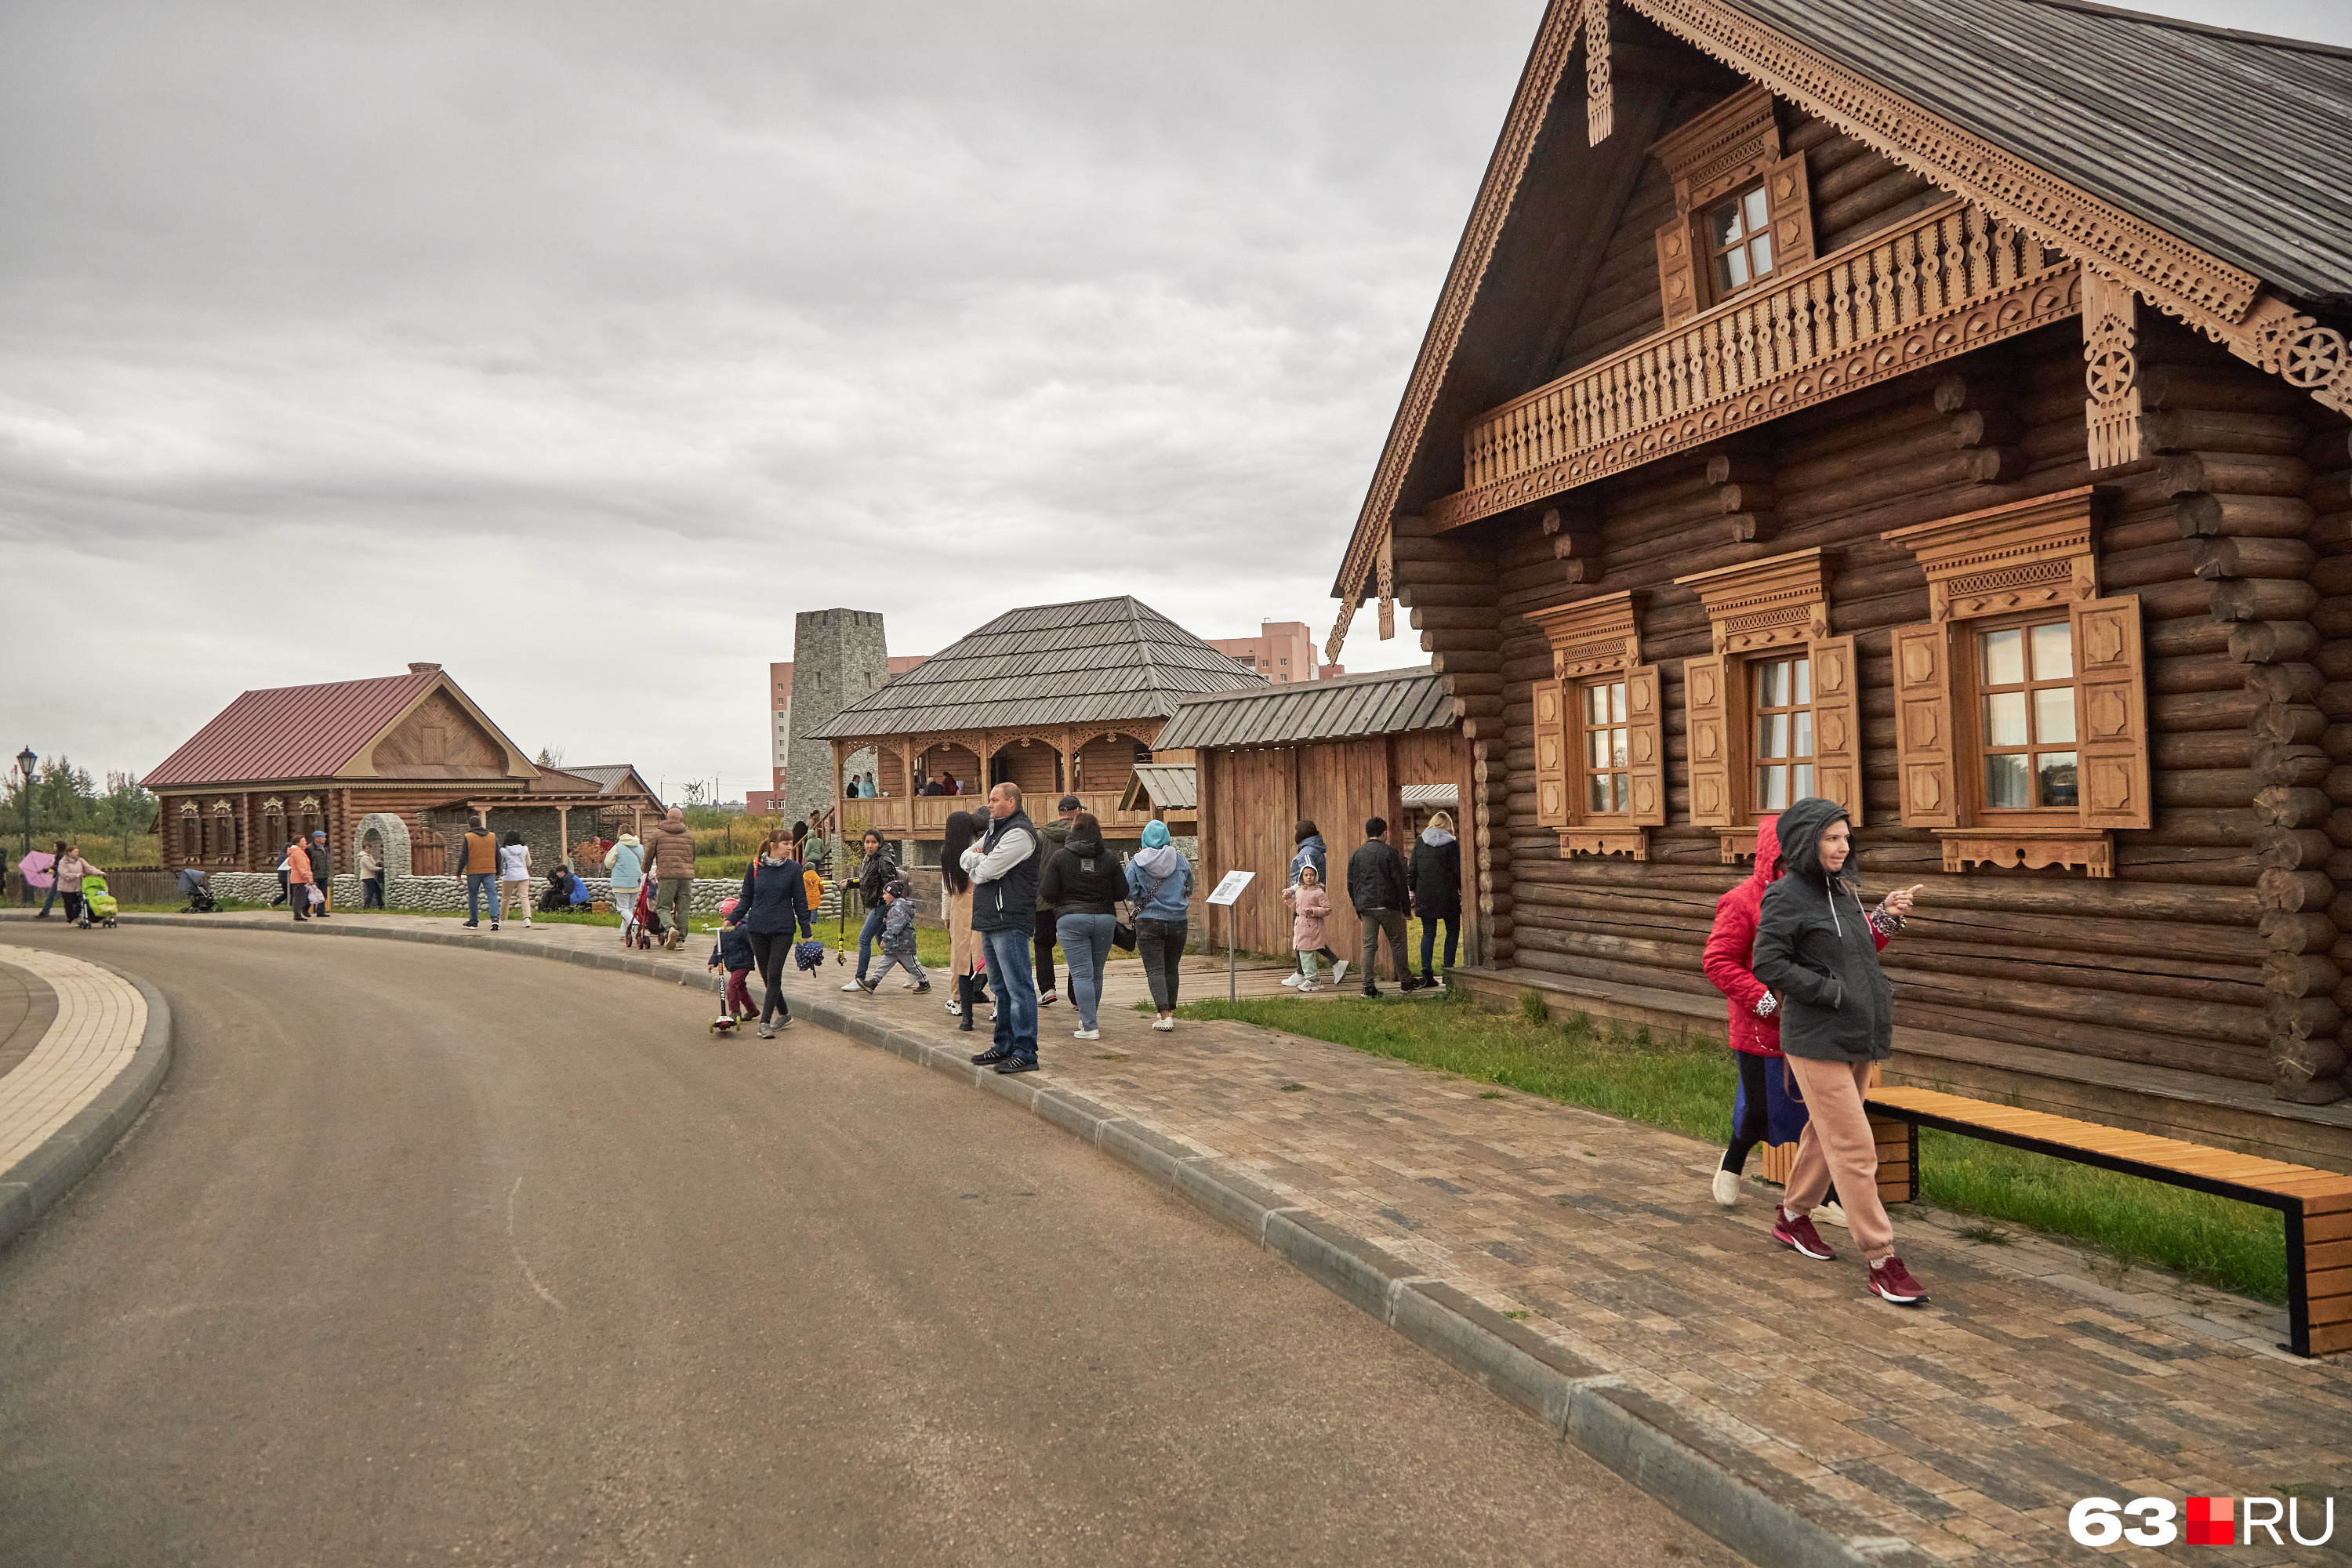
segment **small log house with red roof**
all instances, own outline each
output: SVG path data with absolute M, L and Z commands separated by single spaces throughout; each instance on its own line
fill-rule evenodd
M 288 840 L 325 828 L 335 872 L 355 873 L 357 846 L 369 839 L 388 878 L 443 873 L 451 844 L 471 820 L 524 832 L 541 870 L 568 857 L 572 812 L 585 813 L 588 826 L 633 826 L 659 805 L 625 763 L 597 770 L 593 777 L 536 765 L 436 663 L 416 663 L 404 675 L 245 692 L 142 781 L 157 795 L 164 866 L 264 873 L 274 868 Z

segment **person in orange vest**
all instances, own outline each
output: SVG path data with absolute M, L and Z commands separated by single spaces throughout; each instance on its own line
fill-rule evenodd
M 298 837 L 289 841 L 286 853 L 289 880 L 288 898 L 295 922 L 300 923 L 310 917 L 310 889 L 314 880 L 309 857 L 302 839 Z
M 467 917 L 462 929 L 478 929 L 480 900 L 487 891 L 490 918 L 490 928 L 494 932 L 499 929 L 498 837 L 484 826 L 478 826 L 468 830 L 462 840 L 461 859 L 467 884 Z

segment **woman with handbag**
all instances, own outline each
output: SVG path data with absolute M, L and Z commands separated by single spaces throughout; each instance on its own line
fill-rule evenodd
M 1075 1039 L 1099 1039 L 1097 1015 L 1103 973 L 1118 923 L 1115 911 L 1129 889 L 1123 866 L 1103 843 L 1098 818 L 1083 810 L 1076 815 L 1068 837 L 1046 863 L 1040 887 L 1040 901 L 1055 912 L 1055 934 L 1068 964 L 1071 995 L 1080 1016 Z

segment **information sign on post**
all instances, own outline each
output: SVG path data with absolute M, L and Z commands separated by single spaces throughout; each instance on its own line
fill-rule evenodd
M 1255 871 L 1237 870 L 1227 873 L 1205 900 L 1206 905 L 1232 908 L 1255 876 Z M 1234 919 L 1228 916 L 1229 1002 L 1237 1000 L 1237 985 L 1235 954 L 1236 933 Z

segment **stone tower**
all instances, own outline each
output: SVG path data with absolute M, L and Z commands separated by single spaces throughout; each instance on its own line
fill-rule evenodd
M 861 700 L 889 679 L 883 616 L 879 613 L 838 608 L 798 613 L 795 621 L 784 821 L 809 819 L 814 811 L 831 805 L 836 790 L 831 742 L 807 738 L 810 731 L 824 727 L 846 705 Z M 848 765 L 861 771 L 876 767 L 874 752 L 856 752 Z

